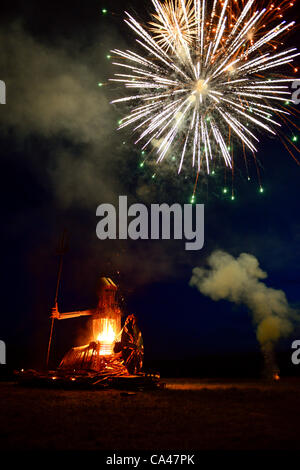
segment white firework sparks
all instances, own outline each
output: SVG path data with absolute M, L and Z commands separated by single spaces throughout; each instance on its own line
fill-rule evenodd
M 120 129 L 130 125 L 138 136 L 136 143 L 143 142 L 142 150 L 150 146 L 157 152 L 157 161 L 161 162 L 175 146 L 180 155 L 178 173 L 182 168 L 185 158 L 189 157 L 195 170 L 210 173 L 211 163 L 220 156 L 230 169 L 233 163 L 230 142 L 234 137 L 255 156 L 259 140 L 257 134 L 258 130 L 276 135 L 281 125 L 277 118 L 288 113 L 282 104 L 292 98 L 288 82 L 295 80 L 275 73 L 274 69 L 292 62 L 299 54 L 295 48 L 278 51 L 278 39 L 293 26 L 294 22 L 288 23 L 281 19 L 281 7 L 277 7 L 275 16 L 274 4 L 265 8 L 256 8 L 254 0 L 243 1 L 213 0 L 212 6 L 208 0 L 168 0 L 165 4 L 157 0 L 152 0 L 155 8 L 154 20 L 147 29 L 127 13 L 125 21 L 137 35 L 137 42 L 145 54 L 115 49 L 112 53 L 122 59 L 113 64 L 123 68 L 122 73 L 116 73 L 113 81 L 124 84 L 127 89 L 134 90 L 132 95 L 117 99 L 113 103 L 127 102 L 131 107 L 131 112 L 121 122 Z M 279 17 L 279 22 L 273 23 Z
M 151 27 L 150 30 L 153 34 L 153 38 L 157 43 L 168 51 L 170 48 L 173 52 L 180 45 L 182 38 L 191 47 L 196 36 L 196 22 L 194 6 L 194 0 L 187 0 L 182 9 L 182 0 L 168 0 L 163 4 L 156 3 L 159 14 L 155 13 L 152 15 L 154 20 L 149 23 Z

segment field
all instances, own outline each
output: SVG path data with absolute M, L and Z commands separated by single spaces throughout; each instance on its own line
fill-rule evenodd
M 98 391 L 66 390 L 46 390 L 23 388 L 12 383 L 0 383 L 0 450 L 133 450 L 253 450 L 298 450 L 300 446 L 299 436 L 300 416 L 300 381 L 296 379 L 284 379 L 272 385 L 264 382 L 200 380 L 190 379 L 167 379 L 167 389 L 156 391 L 140 391 L 135 393 L 113 390 Z

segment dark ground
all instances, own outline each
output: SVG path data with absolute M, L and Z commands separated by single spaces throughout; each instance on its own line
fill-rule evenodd
M 181 379 L 166 379 L 167 390 L 139 392 L 127 395 L 123 392 L 115 390 L 95 391 L 82 391 L 44 390 L 23 388 L 10 382 L 0 383 L 0 450 L 7 450 L 152 450 L 265 450 L 300 450 L 299 434 L 300 416 L 300 379 L 285 379 L 273 384 L 260 381 L 245 381 Z

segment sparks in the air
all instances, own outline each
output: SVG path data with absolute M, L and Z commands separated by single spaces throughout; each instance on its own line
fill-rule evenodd
M 290 78 L 281 67 L 289 66 L 299 54 L 293 46 L 280 51 L 282 36 L 294 26 L 294 21 L 286 22 L 281 15 L 291 3 L 283 1 L 278 8 L 273 3 L 262 9 L 262 2 L 237 0 L 168 0 L 164 2 L 152 0 L 155 10 L 148 25 L 143 26 L 127 12 L 125 21 L 135 33 L 138 46 L 143 52 L 112 50 L 114 64 L 122 69 L 111 80 L 126 86 L 133 93 L 112 102 L 130 104 L 130 113 L 122 119 L 119 129 L 129 126 L 133 127 L 133 133 L 137 135 L 136 144 L 140 143 L 143 151 L 148 148 L 157 153 L 157 163 L 176 153 L 179 173 L 188 158 L 198 173 L 208 173 L 222 160 L 229 169 L 233 166 L 233 141 L 238 142 L 254 156 L 258 149 L 260 131 L 275 135 L 279 134 L 282 120 L 290 112 L 284 103 L 291 100 L 290 84 L 296 78 Z

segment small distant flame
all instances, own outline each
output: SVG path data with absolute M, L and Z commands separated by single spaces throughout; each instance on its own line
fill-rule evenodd
M 280 377 L 278 373 L 275 373 L 273 376 L 274 381 L 279 381 L 280 379 Z
M 101 343 L 99 355 L 108 355 L 112 354 L 113 344 L 115 340 L 116 336 L 112 323 L 110 319 L 102 319 L 101 324 L 102 330 L 99 334 L 97 338 L 97 341 Z

